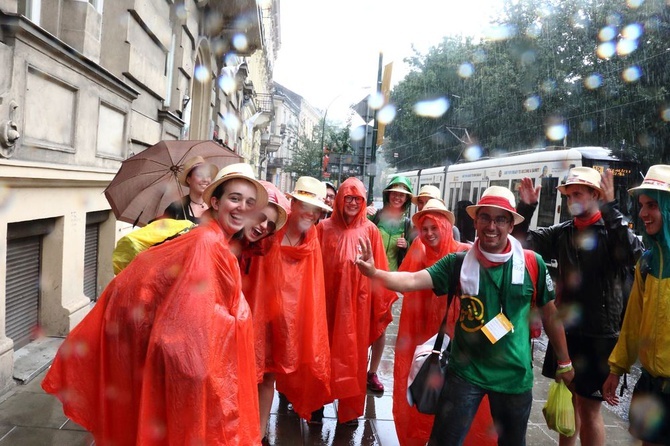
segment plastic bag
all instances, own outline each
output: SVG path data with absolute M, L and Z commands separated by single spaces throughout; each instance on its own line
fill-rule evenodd
M 572 402 L 572 394 L 563 381 L 559 383 L 554 381 L 550 385 L 547 401 L 542 410 L 547 426 L 551 429 L 567 437 L 574 435 L 575 431 L 575 421 L 574 408 Z

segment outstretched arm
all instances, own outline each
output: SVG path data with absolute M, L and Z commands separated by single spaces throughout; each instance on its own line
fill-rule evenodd
M 433 283 L 430 275 L 427 270 L 423 270 L 416 272 L 392 272 L 376 269 L 372 252 L 371 243 L 368 238 L 359 238 L 359 254 L 355 262 L 362 274 L 373 279 L 381 281 L 384 286 L 391 290 L 401 292 L 413 291 L 433 288 Z
M 541 307 L 542 313 L 542 322 L 547 336 L 553 347 L 557 357 L 559 365 L 555 378 L 557 382 L 564 381 L 568 386 L 574 377 L 574 373 L 568 352 L 563 324 L 559 317 L 559 315 L 553 300 Z M 561 367 L 561 364 L 570 364 L 569 368 L 565 367 Z

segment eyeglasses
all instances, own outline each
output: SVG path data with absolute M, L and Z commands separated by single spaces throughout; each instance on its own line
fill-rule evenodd
M 488 225 L 492 222 L 494 222 L 495 226 L 501 227 L 510 224 L 510 219 L 504 216 L 500 216 L 493 218 L 487 214 L 478 214 L 476 218 L 480 224 Z
M 273 221 L 269 219 L 267 215 L 266 215 L 262 212 L 258 212 L 255 216 L 255 223 L 256 225 L 261 224 L 266 221 L 266 224 L 268 235 L 274 233 L 276 229 L 276 222 Z
M 336 194 L 328 194 L 327 193 L 326 198 L 330 200 L 334 200 L 336 196 L 334 195 Z
M 352 196 L 348 195 L 350 196 L 345 196 L 344 199 L 345 203 L 350 203 L 354 200 L 356 204 L 361 204 L 364 200 L 364 198 L 359 196 Z

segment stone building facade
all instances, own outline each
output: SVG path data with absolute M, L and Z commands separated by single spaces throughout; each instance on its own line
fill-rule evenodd
M 111 255 L 117 239 L 131 228 L 128 224 L 117 222 L 103 193 L 123 160 L 164 139 L 215 139 L 254 164 L 260 160 L 262 134 L 274 113 L 258 99 L 271 92 L 272 67 L 279 47 L 279 0 L 0 0 L 0 259 L 0 358 L 0 395 L 13 385 L 14 352 L 41 336 L 64 336 L 86 315 L 94 301 L 113 276 Z

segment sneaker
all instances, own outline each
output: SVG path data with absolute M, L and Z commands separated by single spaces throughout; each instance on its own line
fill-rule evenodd
M 368 389 L 374 392 L 384 392 L 384 386 L 380 381 L 377 375 L 377 373 L 373 372 L 368 372 L 367 375 L 367 385 Z

